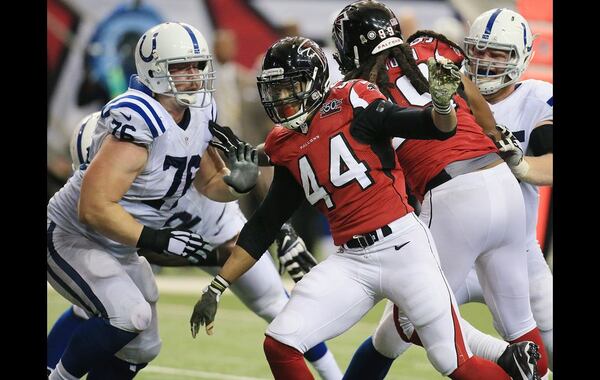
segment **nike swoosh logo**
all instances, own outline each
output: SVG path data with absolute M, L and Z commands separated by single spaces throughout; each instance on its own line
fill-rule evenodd
M 128 116 L 121 112 L 118 112 L 128 121 L 130 121 L 132 119 L 131 115 Z
M 527 375 L 524 373 L 519 364 L 517 358 L 516 359 L 514 352 L 513 355 L 513 360 L 515 361 L 515 365 L 516 364 L 520 374 L 523 376 L 523 379 L 528 379 Z
M 399 245 L 396 245 L 394 246 L 395 250 L 399 250 L 403 247 L 409 243 L 411 242 L 409 241 L 403 244 L 398 246 Z

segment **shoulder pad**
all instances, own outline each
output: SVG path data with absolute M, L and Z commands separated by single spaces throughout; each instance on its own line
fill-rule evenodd
M 528 80 L 528 81 L 532 87 L 531 91 L 534 96 L 541 101 L 545 102 L 547 104 L 551 107 L 553 107 L 553 85 L 549 82 L 538 80 L 533 80 Z
M 381 93 L 376 85 L 370 82 L 363 80 L 355 80 L 350 89 L 349 101 L 353 108 L 361 107 L 366 108 L 369 104 L 378 99 L 386 99 L 386 97 Z
M 273 164 L 277 164 L 278 161 L 277 156 L 277 152 L 280 146 L 284 144 L 281 140 L 285 137 L 286 133 L 288 130 L 280 126 L 276 126 L 270 131 L 266 137 L 264 145 L 264 150 L 265 154 L 269 157 L 269 159 Z
M 417 52 L 418 60 L 421 61 L 427 61 L 429 57 L 437 56 L 439 55 L 451 60 L 454 64 L 461 65 L 464 59 L 464 57 L 460 51 L 454 47 L 433 37 L 428 37 L 424 36 L 416 39 L 409 44 Z
M 116 137 L 120 139 L 143 144 L 149 144 L 156 138 L 164 133 L 170 124 L 164 122 L 160 115 L 164 112 L 156 109 L 160 104 L 153 99 L 142 93 L 133 91 L 129 91 L 124 94 L 114 99 L 102 108 L 101 115 L 101 119 L 108 130 Z

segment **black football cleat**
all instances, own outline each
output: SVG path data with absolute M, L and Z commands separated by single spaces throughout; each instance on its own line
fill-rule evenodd
M 540 355 L 538 345 L 530 341 L 525 341 L 512 344 L 508 346 L 497 361 L 497 364 L 514 380 L 541 380 L 536 368 L 537 362 L 540 358 Z

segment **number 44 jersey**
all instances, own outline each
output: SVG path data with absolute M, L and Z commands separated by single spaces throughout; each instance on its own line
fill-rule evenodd
M 307 200 L 321 211 L 328 219 L 335 244 L 340 246 L 355 235 L 373 231 L 414 210 L 408 205 L 403 172 L 399 165 L 391 143 L 391 138 L 384 138 L 369 143 L 361 142 L 354 137 L 352 123 L 355 112 L 359 112 L 377 99 L 385 99 L 375 85 L 360 79 L 338 83 L 332 88 L 320 108 L 312 119 L 306 133 L 275 127 L 269 134 L 265 142 L 265 151 L 273 164 L 286 167 L 304 190 Z
M 173 212 L 179 198 L 185 194 L 191 185 L 200 164 L 201 156 L 205 151 L 212 136 L 208 128 L 208 120 L 216 118 L 216 110 L 214 104 L 205 108 L 189 108 L 179 126 L 164 108 L 152 97 L 148 89 L 138 82 L 124 93 L 112 100 L 104 106 L 93 134 L 87 162 L 78 169 L 67 183 L 50 201 L 48 207 L 48 217 L 64 230 L 81 234 L 105 246 L 112 252 L 125 254 L 135 252 L 137 248 L 125 246 L 103 236 L 79 221 L 77 215 L 78 202 L 82 181 L 88 166 L 98 152 L 103 141 L 110 135 L 116 138 L 145 146 L 148 151 L 147 164 L 118 203 L 139 222 L 153 228 L 161 228 Z

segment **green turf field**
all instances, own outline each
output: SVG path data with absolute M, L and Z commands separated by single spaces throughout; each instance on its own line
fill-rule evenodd
M 160 335 L 163 341 L 163 345 L 160 355 L 135 378 L 145 380 L 215 379 L 234 380 L 272 379 L 271 374 L 262 350 L 263 334 L 267 323 L 246 309 L 244 305 L 228 290 L 222 298 L 216 319 L 215 334 L 210 337 L 203 333 L 195 339 L 190 338 L 189 318 L 197 297 L 171 289 L 162 291 L 158 305 Z M 384 302 L 381 302 L 362 320 L 346 333 L 326 343 L 334 354 L 342 370 L 346 368 L 354 351 L 373 331 L 383 310 Z M 442 378 L 428 362 L 424 350 L 419 347 L 413 347 L 394 363 L 387 378 L 394 379 L 426 380 Z M 492 327 L 491 317 L 484 305 L 470 304 L 461 307 L 461 313 L 476 327 L 485 332 L 496 335 Z M 68 304 L 62 297 L 49 288 L 48 295 L 48 330 L 56 319 L 66 308 Z

